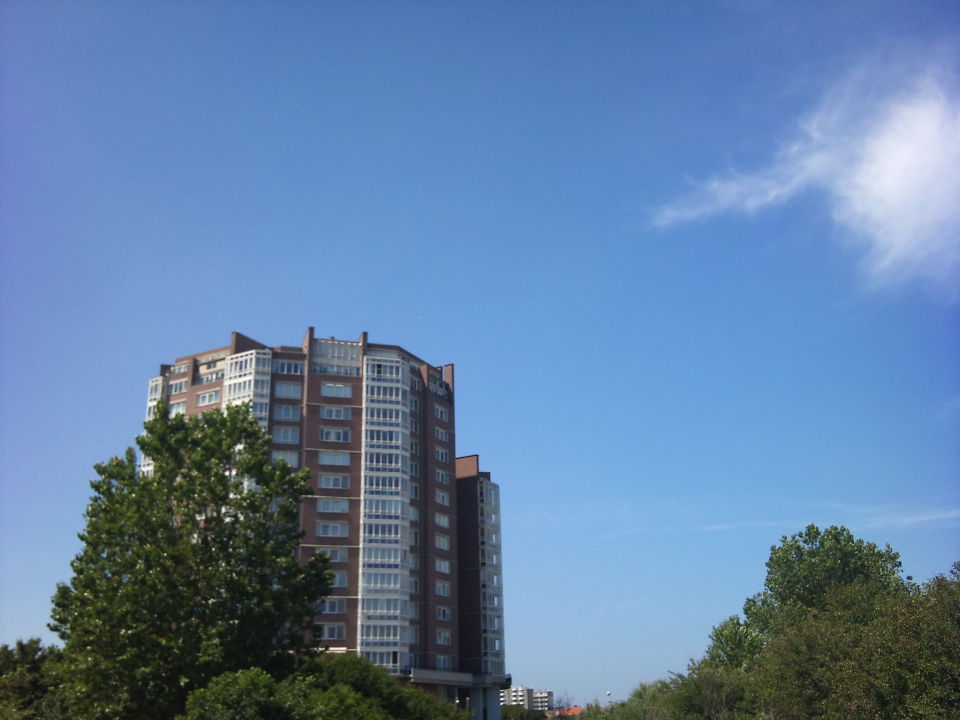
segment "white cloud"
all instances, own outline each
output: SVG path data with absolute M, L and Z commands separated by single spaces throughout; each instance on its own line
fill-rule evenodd
M 749 173 L 731 172 L 698 185 L 690 196 L 658 210 L 653 223 L 662 227 L 732 211 L 751 213 L 788 201 L 804 191 L 821 190 L 829 201 L 834 221 L 846 231 L 843 235 L 863 246 L 863 268 L 872 282 L 893 285 L 909 279 L 932 282 L 955 293 L 960 283 L 960 92 L 954 79 L 939 70 L 952 64 L 940 63 L 907 73 L 892 64 L 874 62 L 857 69 L 826 93 L 816 108 L 800 120 L 795 137 L 781 148 L 769 166 Z

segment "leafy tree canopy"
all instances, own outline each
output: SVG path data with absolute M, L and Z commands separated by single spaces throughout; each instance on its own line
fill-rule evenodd
M 713 665 L 720 665 L 737 669 L 745 669 L 756 659 L 763 647 L 763 639 L 754 627 L 741 621 L 739 616 L 735 615 L 728 618 L 713 629 L 710 634 L 710 642 L 703 661 Z
M 51 663 L 56 662 L 60 655 L 59 649 L 51 646 L 43 647 L 39 638 L 32 638 L 28 640 L 18 640 L 13 647 L 3 644 L 0 648 L 0 716 L 6 720 L 24 720 L 41 716 L 42 707 L 49 688 L 49 672 Z
M 355 655 L 325 654 L 304 663 L 295 673 L 278 681 L 260 669 L 251 669 L 225 674 L 213 680 L 207 688 L 194 691 L 188 699 L 186 711 L 178 720 L 465 720 L 467 714 L 447 701 L 441 700 L 413 687 L 400 685 L 382 669 Z
M 769 632 L 778 614 L 785 609 L 822 609 L 826 606 L 831 589 L 857 583 L 885 594 L 904 592 L 909 588 L 900 575 L 901 563 L 898 555 L 888 544 L 883 550 L 874 544 L 855 538 L 847 528 L 832 526 L 822 531 L 812 523 L 802 532 L 789 537 L 783 536 L 780 545 L 771 547 L 770 557 L 766 564 L 768 570 L 764 590 L 745 601 L 744 610 L 748 622 L 761 631 Z
M 284 463 L 271 464 L 268 437 L 244 405 L 190 417 L 170 416 L 162 403 L 136 443 L 153 463 L 151 474 L 139 471 L 133 450 L 95 467 L 98 477 L 90 483 L 94 493 L 87 508 L 82 550 L 72 562 L 73 578 L 56 589 L 51 627 L 65 642 L 60 677 L 62 695 L 77 720 L 118 718 L 169 719 L 182 710 L 188 693 L 224 672 L 250 667 L 274 668 L 305 652 L 305 632 L 309 630 L 312 604 L 329 590 L 329 573 L 325 555 L 316 555 L 304 566 L 297 562 L 299 498 L 306 493 L 307 472 L 295 473 Z

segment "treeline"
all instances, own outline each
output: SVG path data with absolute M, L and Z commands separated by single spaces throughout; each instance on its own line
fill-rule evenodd
M 938 576 L 921 585 L 902 577 L 898 553 L 857 539 L 844 526 L 821 530 L 812 525 L 772 547 L 764 589 L 746 600 L 742 617 L 734 615 L 713 628 L 703 657 L 690 662 L 686 671 L 657 682 L 640 684 L 627 701 L 607 707 L 593 704 L 584 711 L 583 720 L 940 720 L 960 720 L 960 563 L 956 563 L 948 576 Z
M 320 654 L 310 658 L 303 658 L 285 672 L 271 674 L 261 668 L 251 668 L 222 674 L 212 679 L 207 686 L 191 691 L 177 720 L 465 720 L 469 716 L 450 702 L 439 699 L 412 686 L 400 684 L 384 670 L 355 655 L 339 654 Z M 36 638 L 0 647 L 0 719 L 5 720 L 74 720 L 61 679 L 63 669 L 63 653 L 54 646 L 44 647 Z

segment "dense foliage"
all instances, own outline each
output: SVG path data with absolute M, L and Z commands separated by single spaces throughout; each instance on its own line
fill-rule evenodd
M 133 450 L 96 467 L 99 478 L 91 482 L 94 494 L 87 509 L 82 550 L 72 562 L 73 578 L 56 589 L 51 627 L 65 643 L 58 669 L 58 691 L 76 720 L 132 718 L 167 720 L 182 711 L 188 694 L 222 673 L 252 667 L 274 671 L 303 654 L 314 602 L 328 592 L 329 576 L 325 555 L 318 555 L 305 565 L 297 563 L 299 500 L 306 491 L 307 474 L 294 472 L 284 463 L 271 463 L 268 438 L 245 405 L 195 416 L 169 416 L 163 404 L 136 442 L 153 464 L 151 474 L 139 471 Z
M 846 528 L 832 527 L 822 531 L 812 525 L 772 547 L 764 590 L 745 601 L 744 618 L 732 616 L 714 628 L 704 657 L 689 664 L 687 671 L 657 682 L 641 684 L 627 701 L 608 708 L 592 705 L 584 713 L 585 720 L 696 720 L 960 720 L 960 563 L 955 565 L 949 577 L 938 576 L 920 587 L 901 577 L 899 556 L 888 546 L 883 549 L 853 537 Z
M 452 703 L 427 694 L 416 688 L 399 684 L 382 669 L 355 655 L 338 655 L 324 654 L 306 661 L 294 672 L 278 680 L 257 668 L 226 674 L 214 679 L 207 688 L 195 691 L 188 699 L 186 712 L 178 720 L 466 720 L 467 714 Z
M 61 654 L 56 647 L 43 647 L 39 639 L 33 638 L 25 641 L 19 639 L 13 647 L 6 645 L 0 646 L 0 717 L 4 720 L 25 720 L 41 716 L 46 702 L 50 706 L 48 698 L 51 687 L 50 670 Z

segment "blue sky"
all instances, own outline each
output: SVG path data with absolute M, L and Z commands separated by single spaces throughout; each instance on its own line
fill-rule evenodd
M 703 2 L 686 3 L 5 2 L 0 9 L 0 379 L 4 401 L 0 416 L 0 643 L 42 634 L 54 585 L 69 576 L 94 463 L 122 451 L 142 427 L 147 379 L 177 355 L 225 344 L 235 329 L 268 344 L 298 344 L 308 324 L 322 334 L 402 345 L 429 361 L 457 365 L 458 453 L 476 453 L 502 487 L 508 667 L 516 681 L 586 702 L 680 670 L 705 648 L 708 631 L 761 588 L 770 544 L 810 523 L 848 525 L 857 535 L 900 551 L 906 572 L 922 580 L 960 560 L 960 10 L 955 2 Z

